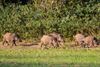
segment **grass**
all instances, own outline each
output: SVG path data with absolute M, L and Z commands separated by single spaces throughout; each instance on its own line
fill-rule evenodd
M 84 49 L 86 48 L 78 48 L 62 49 L 50 49 L 46 50 L 48 49 L 43 50 L 39 49 L 29 48 L 16 47 L 14 48 L 6 48 L 6 49 L 4 48 L 0 49 L 0 67 L 100 67 L 100 49 L 98 48 Z

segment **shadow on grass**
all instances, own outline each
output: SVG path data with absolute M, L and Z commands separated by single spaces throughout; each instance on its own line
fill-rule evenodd
M 49 64 L 45 63 L 20 63 L 8 62 L 9 63 L 5 62 L 0 62 L 0 67 L 100 67 L 100 64 L 95 64 L 97 63 L 93 64 L 95 63 L 78 63 L 80 64 L 76 63 L 71 63 L 57 64 L 52 64 L 54 63 Z

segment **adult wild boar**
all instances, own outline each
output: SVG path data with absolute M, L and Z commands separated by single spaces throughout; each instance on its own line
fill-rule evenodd
M 49 35 L 56 39 L 58 44 L 57 46 L 64 46 L 64 40 L 62 35 L 58 33 L 54 32 L 52 33 L 49 34 Z
M 83 40 L 85 37 L 83 34 L 79 33 L 77 33 L 74 37 L 74 38 L 76 45 L 81 45 L 83 48 L 84 44 L 83 46 Z
M 6 45 L 12 44 L 12 46 L 15 45 L 16 47 L 16 41 L 20 41 L 21 43 L 21 40 L 19 36 L 17 34 L 8 32 L 4 34 L 3 37 L 3 46 L 6 42 L 8 44 Z
M 44 46 L 54 46 L 55 47 L 57 43 L 56 41 L 58 41 L 56 39 L 49 35 L 43 35 L 40 41 L 41 41 L 39 44 L 41 48 L 44 44 Z
M 96 39 L 94 36 L 88 36 L 84 38 L 84 45 L 85 43 L 87 47 L 90 47 L 97 46 Z

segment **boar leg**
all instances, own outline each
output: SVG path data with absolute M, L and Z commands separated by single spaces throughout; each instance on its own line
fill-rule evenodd
M 13 40 L 11 44 L 11 46 L 14 46 L 12 45 L 17 46 L 15 40 Z

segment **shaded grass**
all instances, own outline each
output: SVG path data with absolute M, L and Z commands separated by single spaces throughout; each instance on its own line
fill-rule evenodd
M 87 63 L 89 64 L 85 63 L 81 64 L 82 63 L 78 64 L 76 63 L 72 63 L 66 64 L 68 63 L 62 64 L 52 64 L 38 63 L 29 63 L 31 64 L 27 63 L 23 64 L 19 63 L 0 63 L 0 67 L 100 67 L 100 64 Z
M 100 65 L 100 50 L 99 48 L 85 49 L 81 48 L 71 49 L 73 48 L 69 49 L 50 49 L 46 50 L 46 49 L 44 50 L 28 48 L 24 49 L 26 48 L 22 48 L 22 49 L 18 47 L 14 48 L 8 49 L 0 49 L 0 67 L 67 67 L 65 66 L 72 67 L 99 67 Z

